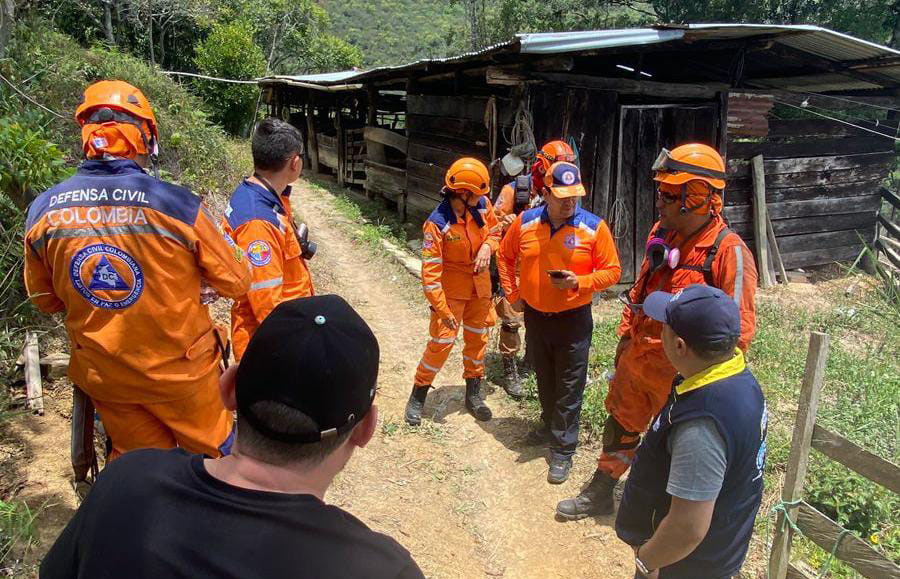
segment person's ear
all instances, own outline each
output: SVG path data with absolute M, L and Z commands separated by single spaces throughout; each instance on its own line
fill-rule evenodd
M 675 350 L 680 357 L 684 357 L 688 355 L 689 347 L 685 341 L 680 337 L 676 336 L 675 341 Z
M 237 408 L 236 397 L 236 376 L 239 365 L 236 363 L 230 366 L 221 376 L 219 380 L 219 389 L 221 398 L 226 409 L 233 412 Z
M 378 414 L 377 406 L 373 404 L 370 408 L 366 415 L 353 431 L 350 437 L 350 441 L 353 446 L 360 448 L 364 448 L 370 441 L 374 435 L 377 426 Z

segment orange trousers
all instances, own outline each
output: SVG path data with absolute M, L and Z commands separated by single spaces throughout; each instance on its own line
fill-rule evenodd
M 484 377 L 484 358 L 488 341 L 488 333 L 492 315 L 491 298 L 474 297 L 466 300 L 448 298 L 447 303 L 459 326 L 456 330 L 447 327 L 436 312 L 432 309 L 430 325 L 430 338 L 416 372 L 415 384 L 421 386 L 430 386 L 449 356 L 459 330 L 463 331 L 464 346 L 463 351 L 464 379 Z
M 598 462 L 598 469 L 605 472 L 615 479 L 619 479 L 630 467 L 635 457 L 641 433 L 645 432 L 650 422 L 667 402 L 676 372 L 665 356 L 660 340 L 647 337 L 634 337 L 622 351 L 613 377 L 610 382 L 605 404 L 609 416 L 604 427 L 603 450 Z
M 112 442 L 112 450 L 107 460 L 112 460 L 128 451 L 143 448 L 172 448 L 179 446 L 193 453 L 201 453 L 213 457 L 220 457 L 219 446 L 227 439 L 232 427 L 233 417 L 225 408 L 221 400 L 218 387 L 219 372 L 214 370 L 192 395 L 175 401 L 141 404 L 113 403 L 92 399 L 96 410 L 99 414 L 105 430 Z

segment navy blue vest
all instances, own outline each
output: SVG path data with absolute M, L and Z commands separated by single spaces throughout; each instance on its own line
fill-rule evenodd
M 738 572 L 745 558 L 762 495 L 766 442 L 767 418 L 766 405 L 760 386 L 748 369 L 683 394 L 677 394 L 674 387 L 667 403 L 643 439 L 626 483 L 616 522 L 616 532 L 621 539 L 631 545 L 639 545 L 649 540 L 669 509 L 671 498 L 666 491 L 671 460 L 666 440 L 674 424 L 701 417 L 708 417 L 714 420 L 727 448 L 727 463 L 723 486 L 716 501 L 709 530 L 703 541 L 688 557 L 664 569 L 663 575 L 666 579 L 729 578 Z

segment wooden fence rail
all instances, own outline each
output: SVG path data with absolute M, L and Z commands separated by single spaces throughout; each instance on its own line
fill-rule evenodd
M 813 448 L 846 467 L 896 493 L 900 490 L 900 467 L 871 453 L 816 423 L 816 417 L 828 352 L 828 335 L 814 331 L 810 338 L 810 343 L 782 494 L 783 510 L 779 511 L 769 561 L 769 578 L 774 579 L 809 579 L 809 575 L 799 567 L 789 564 L 790 549 L 795 525 L 803 535 L 866 577 L 873 579 L 900 579 L 900 567 L 803 500 L 803 486 L 807 472 L 810 449 Z
M 879 253 L 883 253 L 891 264 L 900 271 L 900 226 L 896 221 L 896 216 L 900 206 L 900 195 L 883 187 L 881 191 L 881 199 L 889 204 L 890 208 L 879 207 L 874 245 L 876 252 L 876 262 Z

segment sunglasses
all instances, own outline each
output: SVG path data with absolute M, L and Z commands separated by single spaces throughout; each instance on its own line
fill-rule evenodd
M 663 203 L 667 205 L 678 202 L 680 200 L 680 196 L 676 194 L 671 194 L 665 193 L 658 188 L 657 189 L 657 196 Z

